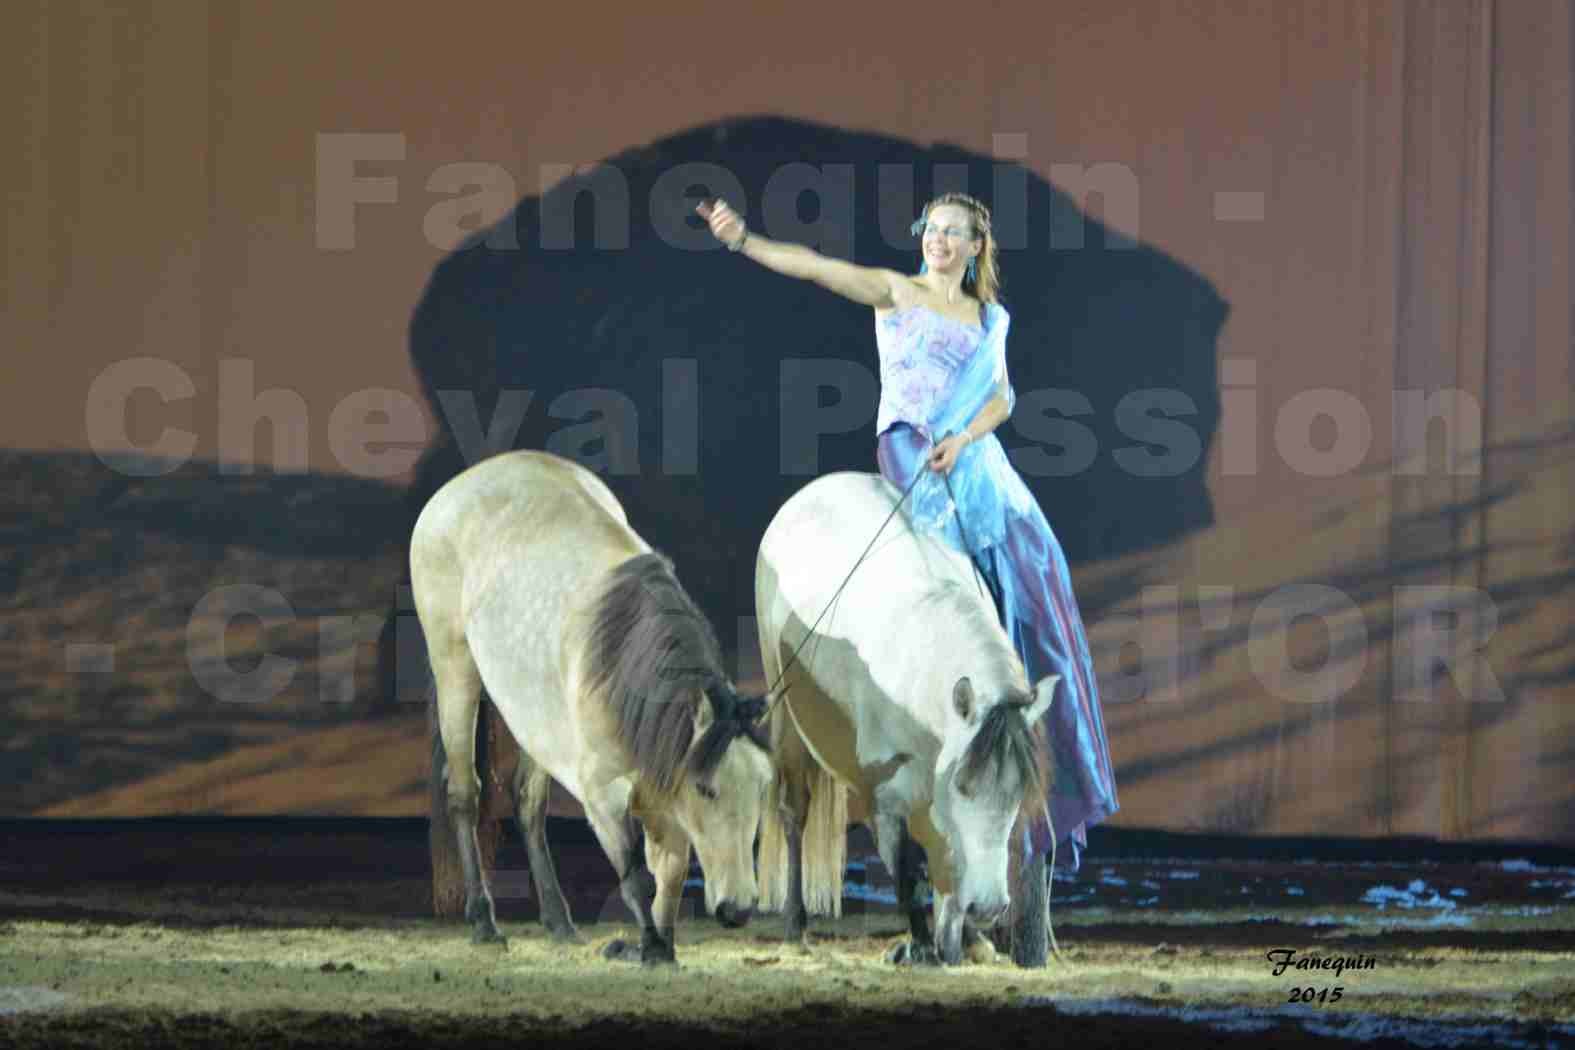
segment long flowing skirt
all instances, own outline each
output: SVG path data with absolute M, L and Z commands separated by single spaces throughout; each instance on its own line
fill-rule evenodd
M 1030 685 L 1051 673 L 1062 676 L 1044 726 L 1052 762 L 1049 808 L 1056 841 L 1056 868 L 1077 871 L 1088 828 L 1115 813 L 1118 804 L 1091 656 L 1065 556 L 1036 501 L 1029 515 L 1008 521 L 1003 543 L 968 552 L 988 584 L 1005 628 L 1024 665 Z M 911 426 L 898 423 L 880 434 L 877 455 L 880 474 L 904 492 L 918 471 L 927 469 L 930 442 Z M 1034 855 L 1050 852 L 1052 835 L 1042 821 L 1030 831 L 1030 849 Z

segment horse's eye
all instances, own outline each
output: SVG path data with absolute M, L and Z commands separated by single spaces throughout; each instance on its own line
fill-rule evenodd
M 972 799 L 975 785 L 973 776 L 963 775 L 958 777 L 954 783 L 956 793 L 961 797 L 965 799 Z
M 704 799 L 708 801 L 716 801 L 718 794 L 715 788 L 710 784 L 696 782 L 695 787 L 698 794 Z

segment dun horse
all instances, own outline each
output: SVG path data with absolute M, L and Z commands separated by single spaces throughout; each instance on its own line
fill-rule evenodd
M 965 933 L 995 924 L 1008 908 L 1009 850 L 1022 851 L 1022 819 L 1044 813 L 1043 750 L 1032 729 L 1050 705 L 1058 676 L 1048 676 L 1030 689 L 1023 668 L 965 556 L 914 531 L 901 515 L 892 516 L 900 494 L 876 475 L 841 473 L 821 477 L 798 491 L 775 516 L 760 545 L 756 571 L 756 603 L 766 681 L 780 681 L 785 693 L 770 715 L 772 742 L 779 770 L 766 812 L 759 858 L 763 908 L 785 910 L 789 939 L 801 937 L 807 921 L 806 896 L 815 912 L 840 912 L 849 790 L 874 832 L 882 859 L 896 877 L 900 906 L 908 911 L 913 938 L 907 956 L 916 961 L 959 962 Z M 914 845 L 922 848 L 935 894 L 935 930 L 932 948 L 924 913 L 914 900 L 922 863 Z M 878 532 L 879 540 L 860 564 L 859 555 Z
M 631 955 L 647 963 L 673 961 L 673 926 L 693 844 L 704 872 L 706 904 L 725 925 L 745 922 L 758 901 L 752 849 L 772 771 L 760 718 L 763 700 L 739 698 L 725 676 L 712 629 L 674 577 L 671 566 L 631 529 L 616 498 L 593 474 L 564 458 L 523 450 L 486 459 L 451 480 L 427 502 L 414 528 L 410 550 L 412 589 L 435 681 L 440 747 L 435 747 L 433 777 L 445 777 L 447 814 L 434 805 L 433 821 L 449 818 L 466 885 L 465 913 L 477 942 L 502 942 L 476 836 L 480 790 L 475 761 L 476 726 L 483 687 L 522 750 L 516 802 L 546 926 L 558 938 L 576 938 L 542 834 L 550 776 L 578 799 L 620 881 L 620 894 L 641 925 L 641 946 Z M 630 816 L 643 822 L 648 872 L 639 864 Z

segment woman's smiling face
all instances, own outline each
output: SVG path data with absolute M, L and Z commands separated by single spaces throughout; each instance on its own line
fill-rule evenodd
M 974 232 L 969 212 L 960 205 L 944 204 L 931 208 L 922 235 L 923 258 L 930 269 L 943 272 L 963 268 L 978 251 L 979 243 Z

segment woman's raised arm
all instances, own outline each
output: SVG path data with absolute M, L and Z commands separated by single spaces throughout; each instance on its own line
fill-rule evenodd
M 894 306 L 894 282 L 905 279 L 894 271 L 860 266 L 825 256 L 805 246 L 786 242 L 774 241 L 749 231 L 737 213 L 721 199 L 711 204 L 703 203 L 695 209 L 709 224 L 712 233 L 732 250 L 741 252 L 767 268 L 789 277 L 812 281 L 851 300 L 880 310 Z

